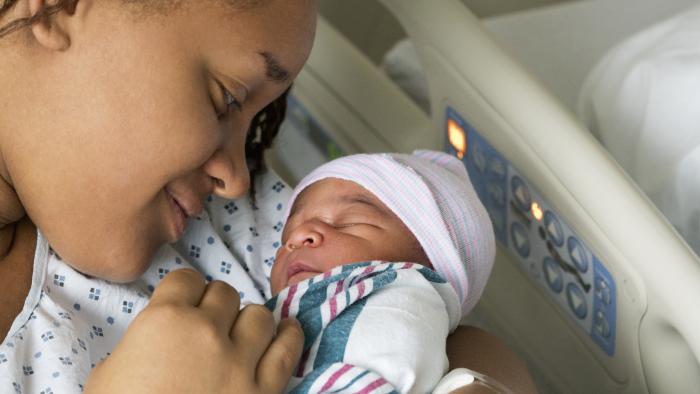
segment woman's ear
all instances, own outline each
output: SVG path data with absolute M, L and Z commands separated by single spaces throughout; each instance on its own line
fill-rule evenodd
M 50 50 L 59 51 L 65 51 L 70 47 L 71 39 L 69 25 L 71 22 L 71 16 L 75 13 L 78 0 L 28 0 L 30 13 L 31 17 L 39 16 L 39 18 L 31 27 L 32 33 L 37 43 Z M 58 9 L 55 13 L 50 11 Z

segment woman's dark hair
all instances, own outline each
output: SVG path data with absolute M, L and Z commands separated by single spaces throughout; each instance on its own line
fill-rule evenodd
M 265 170 L 264 157 L 264 152 L 271 147 L 274 139 L 278 133 L 286 113 L 288 90 L 267 106 L 253 118 L 246 140 L 245 147 L 246 158 L 250 173 L 251 184 L 250 195 L 255 202 L 255 176 Z M 63 10 L 70 14 L 74 13 L 78 0 L 58 0 L 55 4 L 44 7 L 30 17 L 20 18 L 0 27 L 0 38 L 25 27 L 30 26 Z M 0 0 L 0 18 L 16 4 L 17 0 Z M 242 5 L 258 2 L 249 0 L 241 2 Z
M 247 162 L 249 169 L 251 182 L 250 193 L 252 201 L 255 202 L 255 176 L 265 170 L 264 152 L 271 147 L 274 139 L 279 132 L 282 123 L 285 117 L 287 108 L 287 99 L 291 86 L 279 97 L 267 106 L 254 117 L 251 123 L 249 131 L 247 136 L 245 149 Z

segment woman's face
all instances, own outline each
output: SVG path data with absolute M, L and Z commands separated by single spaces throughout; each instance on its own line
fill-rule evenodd
M 2 155 L 8 175 L 28 213 L 61 257 L 86 274 L 121 282 L 138 277 L 147 267 L 156 250 L 165 243 L 177 241 L 184 229 L 182 210 L 193 216 L 201 211 L 203 198 L 213 193 L 233 199 L 246 191 L 249 183 L 244 151 L 245 136 L 252 117 L 289 86 L 309 55 L 315 28 L 315 8 L 313 0 L 269 0 L 246 10 L 235 9 L 225 1 L 184 1 L 179 7 L 152 15 L 136 16 L 121 2 L 81 0 L 74 16 L 60 15 L 55 21 L 70 37 L 70 47 L 61 51 L 47 49 L 34 42 L 25 52 L 31 58 L 22 82 L 15 87 L 18 109 L 8 122 L 15 129 L 3 135 Z

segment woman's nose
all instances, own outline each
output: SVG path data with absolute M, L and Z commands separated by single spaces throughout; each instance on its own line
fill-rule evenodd
M 324 237 L 321 231 L 310 223 L 305 223 L 295 229 L 290 235 L 285 245 L 288 250 L 292 250 L 299 249 L 303 247 L 307 247 L 316 248 L 321 246 L 324 241 Z
M 223 198 L 232 199 L 240 197 L 247 192 L 250 186 L 250 176 L 246 161 L 245 150 L 245 139 L 239 139 L 234 142 L 231 138 L 227 143 L 228 146 L 222 148 L 216 151 L 203 167 L 206 174 L 211 177 L 214 185 L 213 189 L 213 193 Z

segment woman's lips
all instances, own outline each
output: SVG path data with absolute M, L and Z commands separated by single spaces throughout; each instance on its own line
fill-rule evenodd
M 183 211 L 187 217 L 200 216 L 204 209 L 204 205 L 203 201 L 207 194 L 207 191 L 198 189 L 193 187 L 184 187 L 175 188 L 169 185 L 164 189 L 167 194 L 174 199 L 177 204 Z
M 173 224 L 173 232 L 171 242 L 175 242 L 181 238 L 184 234 L 186 226 L 187 214 L 174 197 L 170 193 L 166 191 L 166 195 L 173 214 L 172 216 L 173 218 L 172 222 Z

